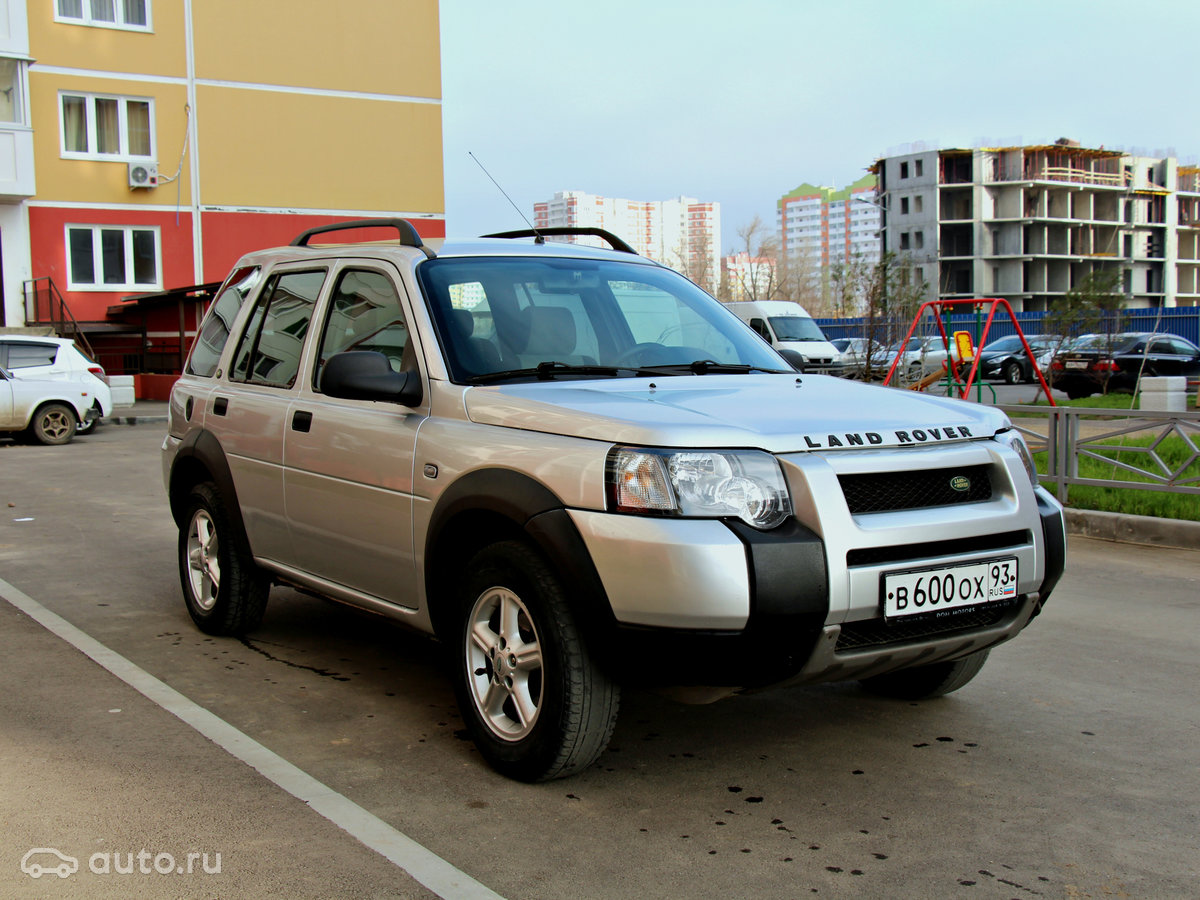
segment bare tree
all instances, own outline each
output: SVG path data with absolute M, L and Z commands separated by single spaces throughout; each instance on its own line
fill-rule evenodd
M 755 215 L 751 222 L 737 229 L 739 244 L 736 252 L 745 254 L 746 263 L 729 276 L 737 285 L 730 285 L 730 293 L 737 292 L 746 300 L 761 301 L 776 299 L 787 299 L 785 287 L 780 283 L 779 244 L 777 237 L 764 224 L 760 216 Z
M 926 284 L 913 274 L 918 270 L 894 253 L 887 253 L 876 263 L 859 256 L 830 268 L 830 294 L 838 317 L 862 316 L 864 320 L 862 337 L 866 338 L 868 349 L 865 376 L 869 379 L 886 375 L 885 348 L 893 348 L 904 337 L 926 293 Z

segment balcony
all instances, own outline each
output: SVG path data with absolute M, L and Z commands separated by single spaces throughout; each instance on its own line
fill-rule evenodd
M 20 127 L 7 127 L 0 125 L 0 202 L 13 202 L 31 197 L 35 194 L 34 160 L 33 149 L 33 133 L 31 129 Z

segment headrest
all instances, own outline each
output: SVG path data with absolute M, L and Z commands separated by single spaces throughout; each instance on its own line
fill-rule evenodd
M 468 310 L 452 308 L 449 312 L 449 321 L 457 336 L 461 338 L 469 338 L 473 333 L 475 323 L 473 314 Z
M 569 309 L 562 307 L 546 307 L 530 306 L 522 310 L 520 314 L 524 325 L 528 324 L 528 338 L 523 352 L 527 354 L 553 356 L 568 355 L 574 352 L 577 341 L 577 332 L 573 315 Z

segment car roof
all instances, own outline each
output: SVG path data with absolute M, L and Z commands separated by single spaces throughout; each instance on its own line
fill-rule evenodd
M 347 257 L 386 260 L 398 265 L 418 265 L 432 256 L 438 258 L 561 258 L 619 262 L 665 269 L 662 264 L 638 254 L 549 239 L 540 242 L 532 238 L 452 238 L 427 240 L 421 248 L 390 242 L 312 243 L 307 245 L 267 248 L 246 253 L 239 261 L 240 266 Z
M 34 335 L 15 333 L 0 334 L 0 341 L 7 342 L 22 342 L 48 344 L 55 344 L 61 346 L 74 344 L 73 340 L 62 338 L 40 335 Z

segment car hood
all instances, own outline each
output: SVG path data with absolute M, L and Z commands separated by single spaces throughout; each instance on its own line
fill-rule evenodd
M 988 437 L 1009 424 L 998 410 L 976 404 L 816 375 L 709 375 L 530 383 L 466 388 L 464 401 L 468 417 L 478 423 L 620 443 L 670 447 L 756 447 L 775 453 L 841 448 L 910 446 Z

